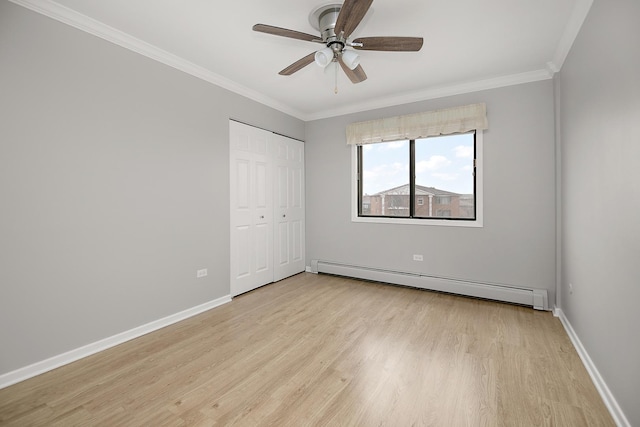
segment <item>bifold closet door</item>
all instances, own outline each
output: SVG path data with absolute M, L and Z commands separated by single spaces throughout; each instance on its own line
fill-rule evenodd
M 270 149 L 274 134 L 266 131 L 231 121 L 230 126 L 230 263 L 231 295 L 235 296 L 269 283 L 273 282 L 273 189 L 273 164 Z
M 274 217 L 275 226 L 274 231 L 274 282 L 305 270 L 305 263 L 304 250 L 305 246 L 304 179 L 304 142 L 276 135 L 274 139 Z
M 280 280 L 305 270 L 304 153 L 304 143 L 260 129 L 230 120 L 230 295 L 235 296 L 272 282 Z

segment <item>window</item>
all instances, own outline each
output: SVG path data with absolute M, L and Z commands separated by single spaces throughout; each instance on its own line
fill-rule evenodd
M 385 142 L 354 146 L 355 206 L 353 220 L 364 222 L 389 222 L 449 225 L 481 226 L 481 131 L 391 142 Z

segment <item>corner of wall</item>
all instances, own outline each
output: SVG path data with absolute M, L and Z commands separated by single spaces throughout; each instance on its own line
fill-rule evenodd
M 605 382 L 572 326 L 567 318 L 561 308 L 554 307 L 554 315 L 559 318 L 562 324 L 577 352 L 594 384 L 617 426 L 632 427 L 627 419 L 612 393 Z

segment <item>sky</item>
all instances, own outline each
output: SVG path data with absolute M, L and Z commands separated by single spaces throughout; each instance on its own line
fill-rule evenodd
M 462 194 L 473 194 L 473 170 L 474 136 L 472 132 L 467 134 L 453 135 L 416 140 L 416 184 Z M 363 145 L 363 192 L 370 195 L 385 190 L 409 183 L 409 141 L 398 141 L 385 143 Z

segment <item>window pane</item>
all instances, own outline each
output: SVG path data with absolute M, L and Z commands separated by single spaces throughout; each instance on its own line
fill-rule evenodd
M 406 217 L 410 216 L 409 207 L 410 194 L 409 187 L 409 141 L 398 141 L 394 142 L 362 145 L 362 181 L 361 216 L 393 216 Z
M 415 141 L 415 199 L 415 217 L 456 218 L 464 218 L 471 219 L 475 218 L 474 173 L 474 133 L 419 139 Z

